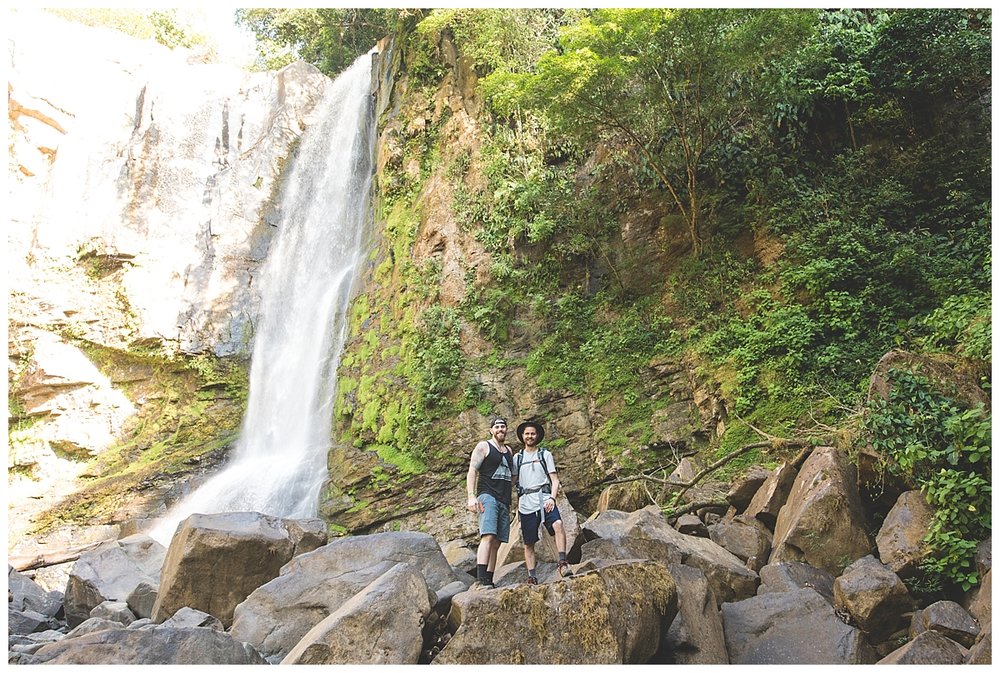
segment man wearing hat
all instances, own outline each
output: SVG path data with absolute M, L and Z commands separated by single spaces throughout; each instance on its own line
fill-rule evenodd
M 513 460 L 512 451 L 505 443 L 507 424 L 505 419 L 497 417 L 491 422 L 490 432 L 494 441 L 484 440 L 479 442 L 473 450 L 467 475 L 467 510 L 479 514 L 480 543 L 477 552 L 477 584 L 481 587 L 492 588 L 497 556 L 500 545 L 509 539 L 511 493 Z
M 541 442 L 544 437 L 544 427 L 536 421 L 526 421 L 517 427 L 516 433 L 523 446 L 523 450 L 514 459 L 515 470 L 514 479 L 519 495 L 518 511 L 524 543 L 525 564 L 528 572 L 528 584 L 538 584 L 536 573 L 536 560 L 534 547 L 539 538 L 539 527 L 544 524 L 549 534 L 553 536 L 559 556 L 557 570 L 562 577 L 572 574 L 566 556 L 566 537 L 560 513 L 555 500 L 560 484 L 551 452 L 541 447 Z

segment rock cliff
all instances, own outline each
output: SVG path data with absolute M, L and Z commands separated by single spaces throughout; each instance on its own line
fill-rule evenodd
M 16 473 L 11 489 L 15 509 L 32 498 L 27 514 L 59 505 L 65 515 L 74 503 L 60 500 L 82 488 L 77 478 L 99 478 L 131 470 L 132 476 L 114 485 L 114 503 L 89 516 L 121 522 L 121 506 L 132 516 L 154 514 L 164 494 L 129 509 L 134 489 L 169 488 L 176 473 L 219 460 L 243 413 L 246 362 L 260 299 L 254 283 L 275 229 L 275 201 L 284 168 L 330 79 L 303 62 L 276 72 L 247 73 L 229 65 L 200 63 L 185 50 L 174 50 L 107 29 L 72 24 L 43 12 L 24 9 L 9 13 L 10 220 L 8 230 L 10 390 L 13 398 L 11 463 Z M 14 534 L 39 523 L 16 515 Z

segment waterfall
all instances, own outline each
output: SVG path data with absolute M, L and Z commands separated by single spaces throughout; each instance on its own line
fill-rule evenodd
M 280 199 L 279 229 L 260 275 L 261 308 L 251 361 L 248 404 L 239 439 L 229 464 L 168 512 L 149 534 L 167 545 L 178 523 L 194 512 L 256 511 L 285 518 L 316 517 L 320 490 L 326 476 L 326 460 L 330 440 L 337 367 L 347 332 L 346 314 L 368 214 L 374 135 L 370 54 L 361 57 L 336 79 L 320 105 L 317 123 L 306 130 L 288 172 Z

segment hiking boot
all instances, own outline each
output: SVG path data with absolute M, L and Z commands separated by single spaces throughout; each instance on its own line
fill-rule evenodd
M 529 576 L 527 579 L 527 584 L 530 585 L 538 585 L 538 581 L 537 577 Z
M 558 562 L 557 571 L 561 577 L 567 577 L 573 575 L 573 571 L 571 570 L 567 561 L 563 560 Z

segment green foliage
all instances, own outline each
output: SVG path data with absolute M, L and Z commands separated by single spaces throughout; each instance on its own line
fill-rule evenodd
M 571 10 L 512 8 L 490 8 L 474 9 L 465 8 L 461 9 L 435 9 L 417 25 L 417 32 L 430 36 L 438 35 L 445 30 L 450 30 L 461 53 L 472 59 L 477 69 L 483 72 L 515 72 L 522 71 L 537 61 L 540 56 L 554 45 L 558 27 L 579 13 Z
M 176 9 L 159 10 L 96 8 L 50 8 L 49 11 L 63 18 L 90 26 L 111 28 L 140 39 L 154 39 L 161 44 L 170 48 L 191 48 L 209 43 L 207 37 L 194 31 L 178 14 Z
M 935 511 L 930 530 L 925 540 L 933 554 L 921 568 L 930 575 L 943 577 L 968 589 L 978 581 L 973 561 L 977 542 L 988 536 L 991 526 L 991 417 L 983 407 L 970 408 L 935 390 L 926 377 L 904 370 L 890 370 L 892 385 L 888 400 L 875 399 L 869 406 L 864 421 L 865 438 L 873 448 L 888 459 L 888 469 L 916 482 Z
M 423 312 L 416 345 L 417 358 L 419 365 L 418 374 L 415 386 L 423 407 L 432 410 L 447 403 L 447 395 L 459 382 L 465 360 L 460 347 L 460 319 L 455 309 L 432 306 Z
M 554 130 L 588 142 L 607 140 L 630 147 L 632 151 L 621 157 L 640 180 L 667 193 L 683 219 L 695 253 L 700 252 L 704 211 L 703 184 L 713 174 L 708 158 L 722 149 L 733 129 L 747 125 L 753 90 L 746 84 L 766 63 L 796 43 L 806 28 L 805 14 L 775 10 L 693 9 L 603 9 L 560 32 L 560 48 L 544 54 L 534 73 L 502 75 L 486 91 L 495 110 L 508 116 L 521 107 L 542 112 Z
M 950 296 L 942 302 L 941 306 L 919 320 L 920 326 L 929 332 L 921 340 L 928 350 L 943 350 L 956 352 L 971 358 L 986 360 L 991 360 L 991 296 L 990 292 L 974 291 L 967 294 Z
M 316 66 L 327 75 L 334 76 L 349 66 L 354 60 L 374 47 L 377 41 L 394 31 L 417 10 L 365 8 L 315 8 L 244 8 L 235 10 L 237 23 L 244 26 L 258 37 L 259 66 L 266 68 L 280 67 L 300 58 Z

